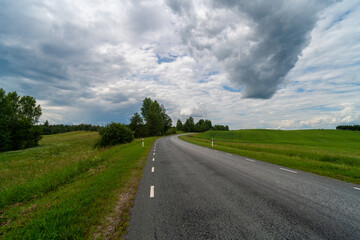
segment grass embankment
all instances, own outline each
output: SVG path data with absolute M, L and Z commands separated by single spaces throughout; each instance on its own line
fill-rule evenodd
M 199 134 L 181 136 L 180 138 L 189 142 L 207 147 L 211 147 L 211 138 L 214 138 L 214 148 L 223 151 L 268 162 L 280 165 L 346 181 L 360 184 L 360 132 L 332 130 L 294 130 L 290 131 L 276 130 L 258 130 L 216 131 L 211 131 Z
M 118 237 L 124 233 L 128 219 L 128 213 L 148 154 L 156 138 L 146 138 L 145 147 L 141 148 L 141 140 L 136 140 L 131 143 L 103 149 L 94 149 L 93 147 L 99 136 L 97 132 L 72 132 L 70 133 L 44 136 L 39 147 L 18 151 L 0 153 L 0 238 L 9 239 L 69 239 L 104 238 L 110 235 Z

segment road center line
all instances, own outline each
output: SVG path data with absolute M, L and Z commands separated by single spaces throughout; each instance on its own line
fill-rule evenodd
M 154 167 L 152 167 L 151 172 L 154 172 Z
M 153 158 L 152 161 L 155 161 L 155 158 Z
M 256 162 L 254 160 L 246 158 L 245 160 L 251 162 Z
M 360 190 L 360 188 L 354 187 L 354 189 L 359 190 Z
M 296 171 L 288 170 L 290 169 L 280 168 L 282 170 L 294 173 L 298 173 Z
M 150 198 L 153 198 L 154 196 L 154 186 L 151 186 L 150 189 Z
M 155 155 L 155 152 L 152 154 Z

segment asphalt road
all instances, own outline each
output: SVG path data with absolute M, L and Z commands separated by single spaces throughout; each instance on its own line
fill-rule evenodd
M 154 145 L 148 158 L 130 216 L 127 239 L 264 239 L 360 239 L 360 186 L 331 179 L 243 157 L 205 148 L 182 141 L 175 136 L 160 138 Z

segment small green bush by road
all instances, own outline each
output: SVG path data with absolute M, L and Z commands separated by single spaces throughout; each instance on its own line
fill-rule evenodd
M 125 231 L 127 224 L 129 211 L 145 161 L 153 143 L 158 138 L 145 138 L 145 147 L 141 147 L 140 138 L 130 143 L 106 148 L 92 148 L 99 139 L 99 134 L 95 132 L 71 132 L 69 133 L 44 136 L 38 147 L 17 151 L 0 153 L 0 197 L 1 201 L 0 214 L 0 239 L 102 239 L 106 236 L 121 236 Z M 121 202 L 122 206 L 120 213 L 115 211 L 119 205 L 119 200 L 122 195 L 127 197 L 125 203 Z M 108 232 L 108 228 L 117 230 Z M 116 212 L 116 216 L 111 215 Z
M 199 134 L 182 136 L 180 138 L 189 142 L 207 147 L 211 147 L 211 138 L 214 138 L 214 148 L 223 151 L 280 165 L 346 181 L 360 184 L 360 132 L 329 130 L 294 130 L 290 131 L 276 130 L 265 130 L 257 129 L 255 130 L 219 131 L 211 131 Z
M 103 128 L 101 128 L 99 132 L 100 134 L 100 139 L 98 143 L 100 147 L 112 146 L 118 144 L 129 143 L 133 141 L 134 139 L 134 133 L 126 126 L 122 124 L 111 122 L 113 123 L 107 125 Z

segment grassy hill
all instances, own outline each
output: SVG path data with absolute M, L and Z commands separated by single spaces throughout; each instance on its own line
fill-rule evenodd
M 149 138 L 145 140 L 145 148 L 141 147 L 141 140 L 136 140 L 129 144 L 120 145 L 104 149 L 94 149 L 93 147 L 99 136 L 97 132 L 71 132 L 62 134 L 44 136 L 39 147 L 16 151 L 0 153 L 0 238 L 11 239 L 40 239 L 44 238 L 65 239 L 102 238 L 109 236 L 119 236 L 124 232 L 128 219 L 128 214 L 146 158 L 156 138 Z
M 253 130 L 217 131 L 211 131 L 199 134 L 183 136 L 181 138 L 192 143 L 208 147 L 211 147 L 211 138 L 214 138 L 214 148 L 220 150 L 252 158 L 273 163 L 292 168 L 315 173 L 321 175 L 355 183 L 360 184 L 360 132 L 332 130 L 293 130 L 289 131 L 279 130 L 268 130 L 257 129 Z

